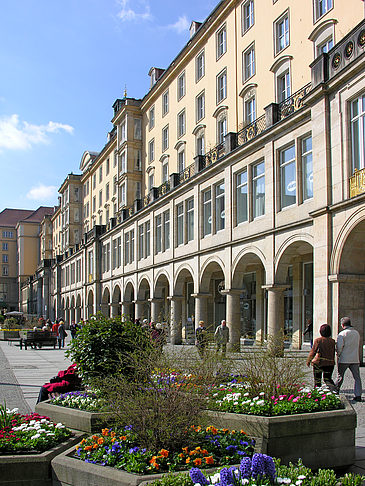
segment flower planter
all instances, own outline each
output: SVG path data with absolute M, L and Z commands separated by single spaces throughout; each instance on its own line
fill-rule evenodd
M 66 427 L 77 430 L 89 433 L 97 432 L 102 428 L 110 425 L 112 418 L 112 414 L 107 412 L 89 412 L 51 404 L 50 400 L 38 403 L 35 408 L 35 411 L 41 415 L 47 416 L 53 421 L 57 423 L 59 422 L 63 423 Z
M 52 460 L 52 470 L 54 485 L 71 486 L 131 486 L 144 485 L 161 478 L 168 473 L 160 474 L 140 475 L 108 467 L 87 463 L 72 457 L 75 452 L 75 448 L 73 447 L 59 455 Z M 204 473 L 210 473 L 216 470 L 216 468 L 204 469 Z
M 76 432 L 75 435 L 66 441 L 59 444 L 47 451 L 42 453 L 7 455 L 0 456 L 0 485 L 13 486 L 52 486 L 52 480 L 51 462 L 54 457 L 78 443 L 84 435 Z
M 19 331 L 17 330 L 0 330 L 0 340 L 17 339 L 19 338 Z
M 356 413 L 346 398 L 340 397 L 345 409 L 269 417 L 213 411 L 207 411 L 210 423 L 217 427 L 225 427 L 231 429 L 242 429 L 250 436 L 256 439 L 255 452 L 261 452 L 281 459 L 283 464 L 294 462 L 301 458 L 304 464 L 312 469 L 325 468 L 337 468 L 352 465 L 355 461 L 355 443 Z

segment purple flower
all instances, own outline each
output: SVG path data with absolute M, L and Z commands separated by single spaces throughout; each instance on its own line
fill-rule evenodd
M 276 477 L 276 470 L 274 462 L 272 457 L 267 455 L 264 455 L 265 466 L 265 470 L 266 474 L 270 477 L 271 480 L 274 480 Z
M 226 451 L 228 451 L 230 453 L 234 453 L 236 452 L 238 447 L 234 445 L 229 445 L 226 447 Z
M 132 454 L 133 454 L 139 451 L 139 447 L 137 446 L 134 447 L 129 449 L 129 453 Z
M 266 472 L 264 455 L 263 454 L 255 453 L 252 458 L 251 467 L 252 473 L 252 477 L 256 479 L 256 478 L 264 476 L 265 472 Z
M 209 481 L 207 479 L 204 475 L 199 468 L 192 468 L 189 473 L 190 475 L 190 477 L 194 484 L 198 483 L 202 486 L 207 485 L 209 485 Z
M 223 468 L 220 472 L 220 480 L 221 486 L 228 486 L 234 483 L 233 473 L 232 470 L 227 468 Z
M 241 475 L 242 479 L 249 479 L 251 476 L 251 459 L 248 457 L 244 457 L 246 458 L 243 458 L 240 464 L 239 468 Z

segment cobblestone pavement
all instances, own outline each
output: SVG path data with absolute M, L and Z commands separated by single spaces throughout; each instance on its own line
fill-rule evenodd
M 59 371 L 72 363 L 65 355 L 65 349 L 54 349 L 48 347 L 36 350 L 32 349 L 22 350 L 16 345 L 12 345 L 0 340 L 0 404 L 5 402 L 8 408 L 19 408 L 20 412 L 27 413 L 34 410 L 40 387 Z M 365 367 L 361 367 L 360 372 L 364 389 L 363 397 L 364 402 L 357 403 L 352 401 L 353 395 L 353 379 L 349 370 L 347 371 L 341 391 L 350 401 L 357 414 L 356 447 L 356 462 L 349 470 L 365 475 Z M 188 359 L 200 359 L 195 346 L 173 346 L 169 344 L 165 346 L 165 351 L 177 357 L 183 355 Z M 303 369 L 306 371 L 309 383 L 313 383 L 311 372 L 305 365 L 307 352 L 291 353 L 303 360 Z M 243 367 L 244 359 L 244 353 L 234 355 L 238 368 Z M 67 337 L 66 347 L 71 338 Z M 335 370 L 334 377 L 337 375 Z

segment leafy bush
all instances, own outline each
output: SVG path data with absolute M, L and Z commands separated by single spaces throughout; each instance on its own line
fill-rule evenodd
M 10 329 L 14 329 L 19 328 L 19 323 L 17 319 L 13 317 L 9 317 L 11 318 L 6 318 L 4 321 L 4 325 L 3 327 L 10 330 Z
M 133 364 L 128 356 L 139 350 L 148 350 L 152 348 L 151 340 L 149 334 L 140 325 L 127 321 L 122 321 L 120 317 L 110 318 L 106 318 L 101 314 L 90 319 L 78 332 L 75 339 L 73 339 L 66 353 L 78 366 L 79 373 L 85 383 L 92 383 L 93 380 L 101 376 L 123 375 L 129 377 L 134 373 Z

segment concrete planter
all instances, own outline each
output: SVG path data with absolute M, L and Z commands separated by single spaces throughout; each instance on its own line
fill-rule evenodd
M 77 432 L 73 437 L 49 450 L 39 454 L 28 454 L 6 455 L 0 456 L 0 485 L 13 486 L 52 486 L 52 479 L 51 462 L 54 457 L 78 443 L 84 435 Z
M 211 411 L 207 412 L 210 422 L 217 427 L 233 429 L 242 429 L 251 437 L 257 440 L 255 452 L 261 452 L 281 459 L 284 464 L 297 461 L 300 457 L 305 466 L 315 469 L 322 468 L 336 468 L 350 465 L 355 462 L 355 443 L 356 413 L 346 398 L 341 398 L 345 409 L 283 416 L 267 417 Z
M 66 427 L 88 433 L 99 432 L 103 427 L 110 426 L 112 419 L 112 413 L 104 412 L 90 412 L 69 408 L 51 404 L 49 400 L 38 403 L 35 408 L 35 411 L 41 415 L 44 415 L 48 417 L 54 422 L 58 423 L 59 422 L 63 423 Z
M 19 331 L 17 330 L 0 330 L 0 340 L 17 339 L 19 338 Z
M 105 467 L 81 461 L 72 457 L 75 451 L 73 447 L 59 455 L 52 461 L 53 483 L 54 486 L 130 486 L 145 485 L 157 479 L 162 478 L 166 474 L 161 474 L 141 475 L 130 473 L 109 467 Z M 216 468 L 205 469 L 203 473 L 210 473 L 216 470 Z

